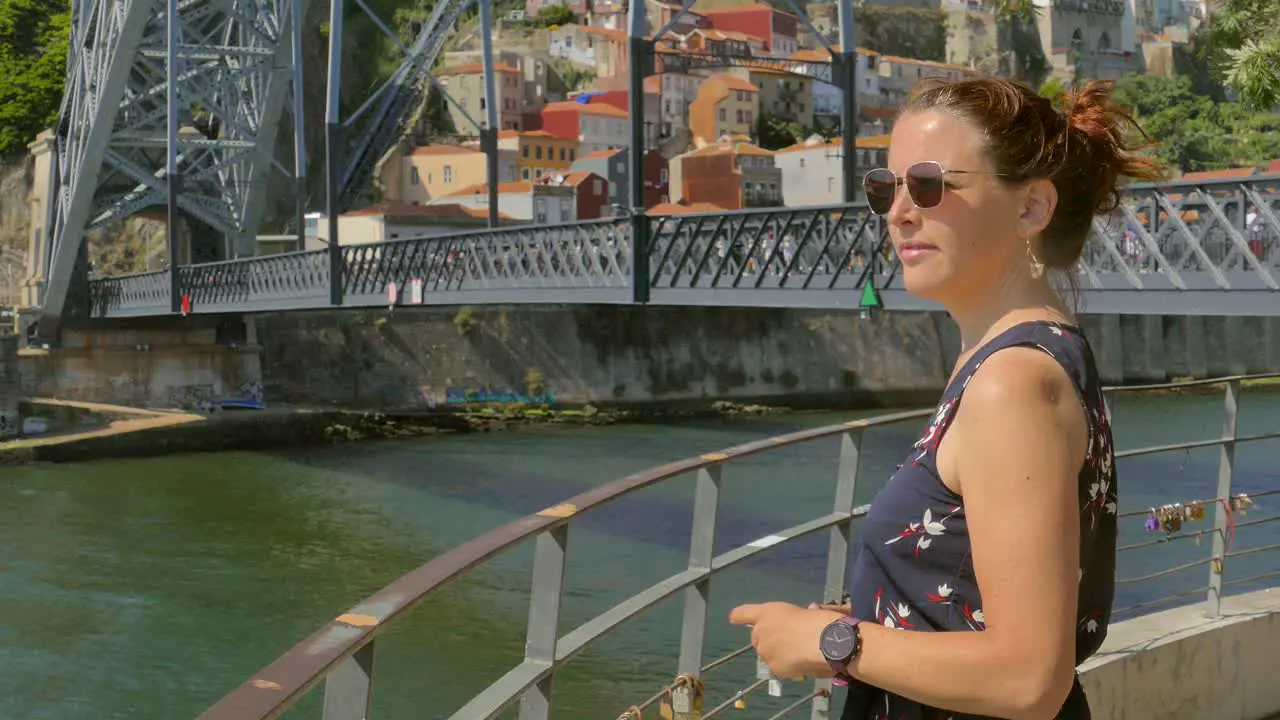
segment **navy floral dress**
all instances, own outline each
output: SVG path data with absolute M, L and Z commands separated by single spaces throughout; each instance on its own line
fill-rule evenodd
M 1017 324 L 979 348 L 955 374 L 921 438 L 914 445 L 907 458 L 876 497 L 861 525 L 860 551 L 851 578 L 850 600 L 854 617 L 895 629 L 927 632 L 984 630 L 983 602 L 973 568 L 963 499 L 940 482 L 935 453 L 957 411 L 966 385 L 985 360 L 1000 349 L 1033 346 L 1057 360 L 1072 379 L 1082 399 L 1089 427 L 1089 449 L 1079 477 L 1081 563 L 1076 644 L 1077 665 L 1096 652 L 1105 637 L 1114 591 L 1117 526 L 1117 502 L 1114 451 L 1099 378 L 1090 348 L 1078 328 L 1044 321 Z M 967 720 L 975 716 L 935 709 L 856 682 L 851 685 L 842 720 Z M 1078 679 L 1057 719 L 1080 720 L 1090 717 L 1086 699 Z

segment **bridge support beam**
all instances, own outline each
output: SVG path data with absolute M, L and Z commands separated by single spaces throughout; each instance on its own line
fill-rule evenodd
M 638 304 L 648 303 L 650 296 L 650 265 L 649 260 L 650 226 L 645 198 L 645 166 L 644 79 L 655 71 L 654 43 L 647 38 L 647 16 L 645 3 L 632 2 L 629 9 L 628 35 L 630 140 L 629 145 L 629 180 L 632 232 L 632 279 L 633 301 Z
M 344 4 L 343 0 L 330 0 L 327 90 L 325 119 L 326 165 L 326 211 L 329 270 L 330 304 L 336 306 L 342 305 L 343 267 L 340 237 L 341 189 L 342 159 L 340 150 L 344 141 L 340 107 L 340 94 L 342 61 Z
M 857 88 L 856 24 L 852 2 L 838 3 L 840 48 L 839 70 L 841 74 L 838 82 L 842 95 L 842 153 L 843 199 L 845 203 L 855 202 L 860 184 L 857 174 L 856 140 L 858 127 L 856 94 Z

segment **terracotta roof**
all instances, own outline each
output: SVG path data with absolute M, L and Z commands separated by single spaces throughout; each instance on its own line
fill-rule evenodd
M 499 138 L 527 138 L 550 139 L 565 139 L 543 130 L 526 131 L 510 130 L 501 130 L 499 133 Z
M 774 152 L 747 142 L 730 141 L 732 142 L 711 144 L 685 153 L 676 157 L 724 155 L 728 154 L 772 157 Z
M 711 29 L 695 29 L 692 34 L 699 34 L 710 40 L 722 41 L 753 42 L 765 43 L 764 39 L 759 37 L 736 31 Z
M 1266 167 L 1265 172 L 1269 174 L 1276 173 L 1280 173 L 1280 158 L 1273 161 Z
M 750 92 L 759 92 L 759 88 L 755 85 L 746 80 L 736 76 L 727 74 L 720 74 L 712 77 L 711 79 L 719 82 L 725 85 L 727 89 Z
M 978 74 L 978 71 L 968 67 L 954 64 L 944 63 L 897 56 L 885 55 L 881 55 L 881 59 L 891 63 L 913 65 L 918 65 L 947 70 L 963 72 L 967 74 Z
M 830 62 L 831 53 L 824 49 L 821 48 L 817 49 L 801 49 L 787 59 L 805 62 Z M 855 49 L 855 54 L 864 56 L 875 57 L 881 56 L 878 52 L 859 47 Z M 836 52 L 840 52 L 840 46 L 836 45 L 831 48 Z
M 466 63 L 458 65 L 444 68 L 437 73 L 437 76 L 462 75 L 483 74 L 483 63 Z M 494 63 L 494 70 L 497 72 L 520 74 L 517 69 L 503 63 Z
M 779 153 L 786 153 L 818 149 L 833 149 L 842 147 L 842 138 L 837 137 L 825 142 L 812 142 L 806 141 L 775 151 Z M 861 137 L 855 138 L 855 147 L 859 149 L 870 149 L 881 150 L 889 148 L 890 135 L 877 135 L 879 136 Z
M 600 159 L 609 158 L 625 150 L 622 148 L 613 148 L 615 149 L 610 149 L 595 151 L 579 157 L 579 160 Z
M 543 112 L 565 112 L 570 111 L 594 115 L 621 118 L 630 117 L 627 112 L 603 103 L 591 103 L 585 104 L 574 101 L 562 101 L 548 104 L 543 108 Z
M 738 13 L 746 11 L 756 11 L 765 10 L 775 12 L 779 14 L 795 17 L 793 14 L 764 3 L 754 3 L 752 4 L 703 10 L 703 14 L 710 15 L 725 15 Z
M 426 205 L 400 205 L 388 203 L 380 203 L 344 213 L 345 217 L 372 217 L 379 216 L 388 217 L 454 220 L 487 219 L 487 209 L 474 208 L 455 203 L 446 203 Z M 499 219 L 511 219 L 509 215 L 499 212 Z
M 1221 170 L 1189 172 L 1183 175 L 1181 179 L 1186 181 L 1207 180 L 1247 177 L 1254 175 L 1258 171 L 1253 167 L 1245 168 L 1233 168 Z
M 598 36 L 612 41 L 623 42 L 627 42 L 627 35 L 624 31 L 594 26 L 584 25 L 578 25 L 582 30 L 589 34 Z
M 499 194 L 511 194 L 526 193 L 531 191 L 533 183 L 527 182 L 505 183 L 499 183 L 498 188 Z M 485 182 L 469 186 L 448 194 L 447 197 L 452 197 L 484 194 L 488 192 L 488 186 Z
M 646 210 L 646 214 L 655 216 L 691 214 L 706 214 L 723 213 L 727 209 L 711 203 L 701 202 L 686 204 L 668 203 L 659 203 Z

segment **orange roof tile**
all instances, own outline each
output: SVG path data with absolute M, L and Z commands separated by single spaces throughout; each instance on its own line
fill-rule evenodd
M 831 53 L 824 49 L 821 48 L 817 49 L 801 49 L 787 59 L 804 62 L 830 62 Z M 855 49 L 855 54 L 864 56 L 877 57 L 881 55 L 878 52 L 859 47 Z M 831 49 L 836 52 L 840 52 L 840 45 L 834 45 Z
M 837 148 L 842 147 L 842 138 L 837 137 L 824 142 L 810 143 L 806 141 L 775 151 L 779 153 L 787 153 L 807 150 Z M 872 149 L 881 150 L 889 148 L 890 135 L 879 135 L 877 136 L 859 137 L 855 138 L 855 147 L 861 149 Z
M 978 74 L 978 71 L 968 67 L 959 65 L 897 56 L 885 55 L 881 55 L 881 59 L 891 63 L 924 66 L 937 68 L 947 70 L 963 72 L 967 74 Z
M 1280 173 L 1280 158 L 1273 161 L 1266 167 L 1265 172 L 1269 174 L 1276 173 Z
M 380 203 L 344 213 L 348 217 L 373 217 L 378 216 L 407 218 L 412 217 L 428 219 L 452 220 L 471 219 L 487 219 L 487 209 L 469 207 L 456 203 L 446 203 L 426 205 L 407 205 L 387 203 Z M 511 219 L 509 215 L 499 212 L 499 219 Z
M 1234 168 L 1219 170 L 1190 172 L 1183 175 L 1181 179 L 1188 181 L 1222 179 L 1244 177 L 1248 177 L 1256 174 L 1257 170 L 1253 167 L 1247 167 L 1245 168 Z
M 497 186 L 499 194 L 513 194 L 530 192 L 534 183 L 527 182 L 501 183 Z M 480 183 L 463 188 L 447 195 L 447 197 L 452 197 L 483 194 L 488 192 L 488 185 L 485 183 Z
M 592 115 L 620 118 L 626 118 L 630 115 L 621 109 L 602 103 L 591 103 L 585 104 L 574 101 L 561 101 L 547 104 L 543 109 L 543 113 L 550 112 L 577 112 Z
M 747 142 L 732 141 L 727 143 L 720 143 L 707 145 L 688 152 L 676 157 L 696 156 L 707 156 L 729 154 L 772 157 L 774 152 Z
M 709 16 L 720 15 L 727 15 L 739 13 L 746 11 L 753 11 L 768 10 L 779 14 L 796 17 L 792 14 L 764 3 L 754 3 L 752 4 L 703 10 L 702 13 Z
M 656 204 L 646 210 L 646 214 L 658 216 L 665 215 L 702 214 L 724 213 L 727 209 L 711 203 L 701 202 L 686 204 L 668 203 Z
M 612 41 L 623 42 L 627 42 L 627 33 L 623 31 L 594 26 L 584 25 L 578 25 L 582 30 L 589 34 L 598 36 Z
M 483 74 L 483 63 L 466 63 L 458 65 L 444 68 L 437 73 L 437 76 L 464 75 Z M 520 74 L 517 69 L 503 63 L 494 63 L 494 70 L 497 72 Z
M 579 160 L 598 159 L 609 158 L 623 151 L 623 148 L 613 148 L 615 149 L 610 149 L 595 151 L 587 154 L 580 157 Z
M 727 89 L 732 90 L 750 92 L 759 92 L 759 88 L 748 81 L 736 76 L 727 74 L 717 74 L 710 79 L 724 84 Z
M 543 130 L 524 131 L 512 130 L 501 130 L 499 133 L 499 138 L 525 138 L 548 139 L 565 139 Z

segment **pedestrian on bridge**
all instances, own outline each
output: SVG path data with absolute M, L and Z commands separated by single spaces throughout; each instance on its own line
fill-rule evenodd
M 1089 345 L 1047 270 L 1069 272 L 1080 257 L 1094 216 L 1115 210 L 1120 177 L 1157 179 L 1160 170 L 1128 143 L 1137 125 L 1111 101 L 1109 84 L 1093 83 L 1067 96 L 1061 111 L 1026 86 L 994 77 L 950 83 L 930 79 L 915 89 L 892 133 L 888 167 L 869 171 L 863 181 L 871 211 L 885 216 L 907 291 L 944 305 L 959 327 L 963 349 L 935 415 L 862 521 L 859 553 L 852 571 L 849 606 L 802 607 L 776 602 L 736 607 L 730 622 L 752 627 L 752 642 L 763 661 L 780 677 L 832 677 L 849 685 L 843 720 L 924 720 L 979 717 L 1080 720 L 1091 716 L 1075 667 L 1099 649 L 1106 633 L 1114 591 L 1117 522 L 1115 461 L 1102 388 Z

